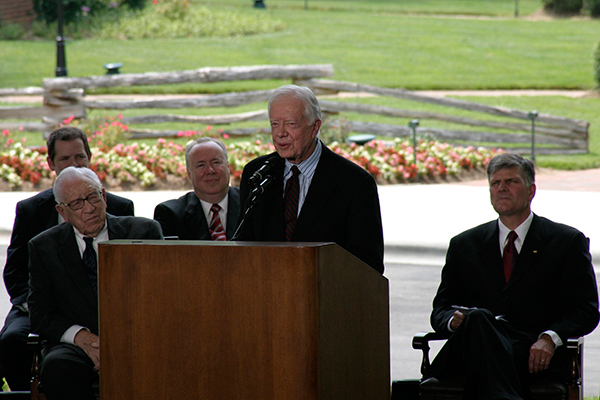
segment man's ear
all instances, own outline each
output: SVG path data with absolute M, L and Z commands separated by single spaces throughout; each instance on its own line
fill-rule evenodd
M 69 221 L 64 210 L 64 207 L 66 207 L 62 204 L 58 204 L 57 203 L 56 208 L 57 211 L 66 222 L 70 222 Z
M 55 166 L 52 159 L 51 160 L 50 156 L 47 156 L 47 162 L 49 167 L 51 171 L 56 171 Z
M 314 124 L 313 129 L 312 136 L 313 140 L 317 135 L 322 124 L 322 121 L 319 119 L 317 119 Z

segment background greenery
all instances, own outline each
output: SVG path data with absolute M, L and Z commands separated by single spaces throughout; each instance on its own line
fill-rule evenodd
M 519 18 L 514 17 L 516 1 L 512 0 L 387 0 L 365 1 L 335 0 L 266 0 L 267 9 L 254 9 L 252 1 L 221 0 L 217 1 L 193 1 L 191 5 L 217 11 L 232 11 L 257 19 L 283 22 L 284 29 L 265 34 L 229 37 L 198 37 L 125 40 L 103 39 L 67 39 L 67 66 L 70 76 L 102 75 L 106 62 L 124 62 L 123 73 L 181 70 L 215 66 L 278 64 L 334 64 L 334 79 L 395 88 L 401 87 L 415 90 L 498 89 L 576 89 L 591 90 L 595 87 L 593 54 L 599 39 L 599 21 L 584 17 L 553 19 L 538 16 L 543 3 L 538 0 L 519 0 Z M 599 98 L 593 95 L 587 98 L 574 99 L 558 96 L 471 98 L 467 100 L 590 121 L 590 154 L 573 156 L 538 156 L 538 165 L 565 168 L 587 168 L 600 166 Z M 53 40 L 1 41 L 0 87 L 40 86 L 44 77 L 52 77 L 55 69 L 55 45 Z M 140 87 L 96 90 L 96 93 L 212 93 L 270 88 L 286 82 L 274 81 L 258 81 L 241 83 L 189 84 L 155 87 Z M 213 114 L 259 109 L 264 104 L 257 104 L 238 110 L 201 110 L 194 113 Z M 351 99 L 364 102 L 381 101 L 385 105 L 395 106 L 395 100 Z M 341 116 L 378 122 L 382 118 L 348 115 Z M 172 129 L 202 129 L 181 124 L 166 125 Z M 123 115 L 141 115 L 148 111 L 131 110 Z M 419 110 L 428 111 L 433 107 L 413 104 Z M 421 126 L 439 126 L 432 121 L 422 121 Z M 394 120 L 401 125 L 408 121 Z

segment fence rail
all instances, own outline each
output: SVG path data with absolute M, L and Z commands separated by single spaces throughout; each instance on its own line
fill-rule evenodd
M 56 78 L 44 79 L 43 88 L 0 89 L 0 96 L 37 94 L 43 93 L 43 107 L 0 107 L 0 119 L 41 119 L 42 123 L 27 122 L 18 125 L 27 130 L 43 130 L 47 135 L 62 119 L 72 116 L 79 118 L 85 117 L 87 110 L 99 109 L 106 110 L 205 108 L 222 107 L 234 107 L 267 101 L 273 90 L 262 90 L 171 98 L 160 97 L 128 100 L 90 100 L 85 97 L 85 89 L 141 85 L 159 85 L 192 82 L 210 83 L 249 80 L 291 79 L 295 83 L 311 87 L 319 97 L 324 115 L 333 120 L 338 113 L 356 113 L 406 119 L 432 120 L 473 127 L 478 130 L 456 129 L 439 129 L 428 127 L 422 122 L 416 130 L 416 134 L 447 142 L 479 143 L 508 148 L 512 151 L 526 153 L 531 151 L 532 135 L 531 130 L 534 125 L 536 152 L 542 154 L 571 154 L 588 152 L 589 123 L 585 121 L 539 113 L 532 119 L 530 112 L 486 105 L 457 99 L 435 97 L 404 89 L 391 89 L 362 84 L 322 79 L 333 75 L 333 67 L 329 65 L 279 65 L 220 68 L 206 68 L 184 71 L 109 75 L 80 78 Z M 194 123 L 210 125 L 225 125 L 242 122 L 267 120 L 267 112 L 262 110 L 224 115 L 178 115 L 164 112 L 150 115 L 124 117 L 123 122 L 129 125 L 134 138 L 176 136 L 178 131 L 162 131 L 136 128 L 130 125 L 169 122 Z M 334 101 L 323 96 L 341 92 L 358 92 L 453 108 L 496 117 L 494 120 L 473 118 L 435 112 L 412 110 L 358 103 Z M 412 128 L 400 125 L 345 120 L 336 122 L 352 132 L 368 133 L 386 137 L 407 137 L 413 134 Z M 249 134 L 260 129 L 243 128 L 226 131 L 232 134 Z M 4 123 L 0 122 L 0 129 L 14 129 L 16 122 Z

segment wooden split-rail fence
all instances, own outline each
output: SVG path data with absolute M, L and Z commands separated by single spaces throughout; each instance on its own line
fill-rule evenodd
M 264 105 L 273 89 L 195 96 L 160 96 L 129 100 L 93 100 L 86 97 L 85 90 L 124 86 L 159 85 L 196 82 L 207 83 L 252 80 L 290 80 L 297 84 L 311 87 L 319 97 L 326 118 L 335 119 L 339 113 L 354 113 L 386 116 L 406 120 L 418 119 L 420 123 L 416 131 L 417 135 L 445 142 L 500 147 L 525 154 L 531 151 L 533 129 L 536 154 L 571 154 L 588 152 L 588 138 L 589 122 L 540 113 L 533 118 L 530 112 L 485 105 L 451 98 L 428 96 L 419 92 L 323 79 L 333 76 L 333 65 L 270 65 L 225 68 L 206 68 L 184 71 L 110 75 L 86 77 L 68 77 L 44 79 L 42 88 L 0 89 L 0 97 L 11 95 L 43 95 L 43 105 L 39 107 L 0 107 L 0 129 L 21 129 L 44 132 L 46 135 L 64 119 L 70 117 L 85 118 L 88 110 L 117 110 L 144 109 L 157 109 L 160 113 L 138 116 L 125 116 L 122 121 L 129 126 L 133 138 L 152 137 L 174 137 L 179 131 L 164 131 L 134 128 L 136 124 L 175 122 L 222 126 L 249 121 L 268 120 Z M 495 118 L 473 118 L 427 111 L 410 110 L 366 104 L 336 101 L 333 95 L 341 92 L 353 92 L 375 96 L 382 96 L 470 111 Z M 345 119 L 342 123 L 347 131 L 371 134 L 391 138 L 412 136 L 415 131 L 406 124 L 385 124 Z M 183 115 L 164 113 L 167 109 L 190 108 L 235 107 L 261 102 L 261 110 L 223 115 Z M 427 127 L 427 120 L 443 122 L 450 126 L 465 126 L 473 129 L 447 129 Z M 260 130 L 255 128 L 223 130 L 231 134 L 251 134 Z M 21 120 L 26 119 L 30 121 L 2 122 L 3 119 Z M 33 118 L 41 121 L 31 122 Z

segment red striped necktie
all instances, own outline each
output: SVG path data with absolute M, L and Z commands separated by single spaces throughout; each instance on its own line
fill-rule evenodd
M 219 212 L 221 208 L 218 204 L 214 204 L 211 206 L 212 218 L 209 230 L 212 240 L 219 241 L 226 241 L 226 235 L 222 224 L 219 216 Z

